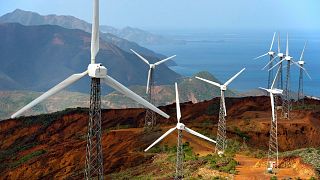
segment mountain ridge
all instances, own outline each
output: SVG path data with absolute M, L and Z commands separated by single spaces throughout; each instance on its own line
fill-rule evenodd
M 80 73 L 87 69 L 90 57 L 90 48 L 91 34 L 78 29 L 68 29 L 55 25 L 24 26 L 17 23 L 7 23 L 5 24 L 0 24 L 0 57 L 2 65 L 0 68 L 0 80 L 6 84 L 1 84 L 2 90 L 6 90 L 6 87 L 14 87 L 11 89 L 22 90 L 44 91 L 52 87 L 74 73 Z M 99 53 L 97 57 L 97 62 L 103 63 L 108 69 L 108 74 L 125 85 L 145 84 L 147 77 L 146 73 L 148 68 L 138 57 L 119 48 L 111 43 L 101 40 Z M 156 74 L 159 74 L 157 80 L 159 84 L 167 84 L 173 82 L 181 76 L 170 69 L 162 63 L 157 69 Z M 70 87 L 72 91 L 89 92 L 89 85 L 85 82 L 90 78 L 84 78 Z M 13 80 L 20 86 L 18 87 L 9 80 Z M 157 60 L 153 57 L 152 60 Z
M 19 9 L 17 9 L 12 12 L 6 14 L 0 17 L 0 23 L 19 23 L 26 26 L 35 25 L 57 25 L 69 29 L 79 29 L 89 33 L 91 33 L 91 24 L 85 21 L 70 15 L 57 15 L 53 14 L 47 15 L 41 15 L 38 13 L 30 11 L 26 11 Z M 155 58 L 161 59 L 165 58 L 164 55 L 153 52 L 153 51 L 139 45 L 135 42 L 119 37 L 113 34 L 108 33 L 104 33 L 100 32 L 100 38 L 104 39 L 104 40 L 117 46 L 128 53 L 132 53 L 129 49 L 134 49 L 140 53 L 146 56 L 157 57 Z M 176 65 L 175 61 L 169 61 L 165 64 L 170 65 Z

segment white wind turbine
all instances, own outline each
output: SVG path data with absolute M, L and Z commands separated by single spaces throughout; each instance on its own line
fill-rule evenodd
M 277 57 L 279 58 L 279 61 L 281 61 L 284 57 L 285 56 L 284 53 L 281 52 L 280 47 L 281 49 L 280 42 L 280 33 L 278 33 L 278 49 L 277 56 L 268 62 L 262 69 L 263 70 L 267 67 L 269 66 L 269 70 L 272 66 L 272 64 Z M 279 73 L 278 81 L 278 85 L 282 90 L 283 86 L 283 79 L 282 66 L 282 62 L 278 65 L 281 67 Z
M 177 83 L 175 83 L 176 99 L 177 122 L 176 126 L 170 129 L 154 142 L 148 147 L 144 150 L 145 152 L 147 151 L 162 140 L 163 139 L 177 129 L 178 130 L 177 147 L 177 153 L 176 172 L 175 179 L 182 179 L 183 177 L 183 156 L 182 137 L 182 131 L 185 131 L 189 133 L 211 142 L 216 143 L 217 142 L 213 140 L 191 129 L 187 127 L 182 123 L 180 122 L 181 116 L 178 88 Z
M 300 70 L 299 74 L 299 78 L 298 95 L 298 101 L 301 100 L 302 100 L 302 104 L 304 104 L 304 100 L 303 95 L 304 97 L 303 86 L 304 79 L 303 77 L 303 73 L 304 71 L 311 81 L 311 77 L 310 76 L 304 67 L 305 63 L 304 58 L 304 54 L 307 43 L 306 41 L 299 60 L 296 64 L 296 62 L 293 63 L 298 66 Z
M 293 56 L 292 58 L 289 54 L 289 38 L 287 33 L 286 49 L 286 53 L 284 58 L 277 63 L 272 67 L 268 70 L 270 71 L 277 66 L 280 65 L 280 68 L 282 63 L 282 62 L 287 61 L 287 68 L 285 86 L 284 93 L 284 97 L 282 100 L 282 105 L 283 117 L 287 119 L 290 119 L 291 102 L 290 89 L 290 69 L 292 64 L 294 64 L 305 71 L 307 75 L 309 75 L 308 74 L 305 69 L 306 68 L 301 67 L 298 63 L 293 60 Z
M 175 57 L 177 55 L 174 55 L 170 57 L 164 59 L 152 64 L 145 58 L 141 55 L 134 51 L 135 50 L 129 49 L 136 55 L 144 62 L 148 65 L 149 65 L 149 68 L 147 80 L 146 93 L 148 96 L 148 101 L 152 103 L 154 103 L 153 95 L 154 83 L 154 71 L 156 67 L 157 66 Z M 146 130 L 151 129 L 156 125 L 156 116 L 154 112 L 147 109 L 146 111 L 145 122 L 145 128 Z
M 220 107 L 219 116 L 218 129 L 217 133 L 217 137 L 216 152 L 219 154 L 223 154 L 226 146 L 226 121 L 225 117 L 227 116 L 225 101 L 225 91 L 227 90 L 227 86 L 237 77 L 246 69 L 244 68 L 231 78 L 225 83 L 221 85 L 222 84 L 198 77 L 195 77 L 198 79 L 213 85 L 219 87 L 221 91 Z
M 155 71 L 156 66 L 157 66 L 177 56 L 175 55 L 174 55 L 170 57 L 164 59 L 152 64 L 153 63 L 151 63 L 145 58 L 141 55 L 134 51 L 135 50 L 129 49 L 136 55 L 144 62 L 148 65 L 149 65 L 148 77 L 147 79 L 146 94 L 150 93 L 149 92 L 150 85 L 150 81 L 154 78 L 152 78 L 153 74 L 154 69 Z
M 100 79 L 104 83 L 109 86 L 132 99 L 137 102 L 156 112 L 166 118 L 169 118 L 169 115 L 168 115 L 144 99 L 133 92 L 111 77 L 107 73 L 107 69 L 99 63 L 95 62 L 97 54 L 99 50 L 99 0 L 93 0 L 93 22 L 92 26 L 91 47 L 91 62 L 88 66 L 87 70 L 81 73 L 72 75 L 40 96 L 34 100 L 12 115 L 11 118 L 16 118 L 29 109 L 53 95 L 57 93 L 87 75 L 91 78 L 90 110 L 89 114 L 88 133 L 87 145 L 86 166 L 86 180 L 96 176 L 100 179 L 103 179 L 103 161 L 102 157 L 101 136 L 101 100 Z
M 279 67 L 270 89 L 262 88 L 261 87 L 259 88 L 269 92 L 271 103 L 272 114 L 270 130 L 269 145 L 268 157 L 267 170 L 272 172 L 274 167 L 277 167 L 278 165 L 278 147 L 277 128 L 277 113 L 276 109 L 277 105 L 275 95 L 281 95 L 283 91 L 283 90 L 275 88 L 274 89 L 275 81 L 277 80 L 279 72 L 281 69 L 281 67 Z
M 267 66 L 269 66 L 270 69 L 272 67 L 272 63 L 275 58 L 279 56 L 277 54 L 275 57 L 275 52 L 272 50 L 273 46 L 276 33 L 275 31 L 273 37 L 270 47 L 270 48 L 268 52 L 262 55 L 255 58 L 253 59 L 258 59 L 268 55 L 270 56 L 270 59 L 268 63 L 263 69 Z M 272 71 L 269 71 L 268 80 L 268 87 L 270 87 L 272 79 Z

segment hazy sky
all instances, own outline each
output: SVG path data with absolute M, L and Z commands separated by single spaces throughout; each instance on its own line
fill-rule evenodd
M 101 24 L 111 25 L 117 27 L 132 26 L 147 29 L 242 29 L 263 29 L 267 28 L 274 29 L 320 29 L 320 0 L 100 0 L 100 5 Z M 48 14 L 71 15 L 85 20 L 91 22 L 92 0 L 0 0 L 0 15 L 10 12 L 18 8 L 37 12 L 41 14 Z

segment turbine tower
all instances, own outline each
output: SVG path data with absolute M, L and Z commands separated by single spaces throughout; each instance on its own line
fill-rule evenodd
M 86 155 L 85 170 L 85 179 L 103 179 L 103 161 L 101 141 L 102 136 L 101 131 L 101 89 L 100 82 L 102 79 L 102 82 L 139 103 L 149 108 L 158 113 L 164 117 L 169 118 L 169 116 L 150 103 L 127 88 L 108 75 L 107 74 L 107 69 L 100 64 L 95 62 L 97 54 L 99 50 L 99 0 L 93 0 L 94 3 L 93 8 L 93 21 L 92 28 L 91 51 L 91 62 L 88 66 L 87 70 L 81 73 L 72 75 L 40 96 L 34 100 L 12 115 L 11 118 L 15 118 L 34 106 L 60 91 L 87 75 L 89 75 L 91 79 L 90 107 L 89 112 L 88 132 L 87 137 Z
M 268 70 L 270 71 L 275 67 L 282 63 L 283 61 L 287 61 L 286 77 L 285 82 L 285 88 L 282 100 L 282 114 L 283 118 L 290 119 L 291 104 L 290 87 L 290 71 L 291 63 L 293 63 L 295 64 L 293 59 L 294 58 L 289 55 L 289 46 L 288 35 L 287 33 L 286 51 L 285 57 L 272 67 Z
M 143 151 L 147 151 L 162 140 L 163 139 L 175 130 L 177 129 L 178 130 L 177 147 L 177 153 L 176 166 L 176 170 L 175 179 L 183 179 L 183 158 L 184 156 L 182 142 L 182 131 L 185 131 L 189 133 L 211 142 L 216 143 L 217 142 L 213 140 L 191 129 L 187 127 L 182 123 L 180 122 L 181 116 L 180 106 L 179 101 L 179 95 L 178 90 L 177 83 L 175 83 L 176 99 L 177 122 L 176 126 L 170 129 L 159 138 L 155 141 L 147 148 Z
M 306 41 L 305 44 L 301 54 L 300 59 L 297 63 L 295 62 L 296 63 L 294 64 L 298 66 L 300 70 L 299 71 L 299 78 L 298 95 L 298 102 L 300 102 L 303 106 L 304 104 L 304 91 L 303 86 L 304 86 L 303 82 L 304 82 L 303 76 L 303 72 L 305 72 L 307 76 L 311 79 L 310 75 L 308 73 L 304 67 L 305 62 L 304 59 L 304 54 L 307 43 Z
M 149 65 L 148 77 L 147 80 L 146 92 L 149 103 L 150 102 L 153 104 L 155 104 L 154 93 L 154 84 L 155 86 L 154 77 L 154 73 L 155 67 L 175 57 L 177 55 L 174 55 L 165 59 L 159 61 L 153 64 L 149 63 L 149 61 L 141 55 L 134 51 L 135 50 L 130 49 L 133 53 L 137 55 L 140 59 L 148 65 Z M 146 130 L 151 130 L 156 124 L 156 114 L 148 109 L 147 108 L 146 112 L 144 128 Z
M 283 89 L 283 71 L 282 67 L 283 67 L 282 61 L 279 65 L 280 68 L 277 80 L 278 81 L 277 86 L 278 88 Z M 280 61 L 284 58 L 284 54 L 282 52 L 281 54 L 280 47 L 280 33 L 278 33 L 278 52 L 277 56 L 279 57 L 279 61 Z
M 274 171 L 273 170 L 273 168 L 277 168 L 278 166 L 278 146 L 277 127 L 277 108 L 276 110 L 277 104 L 277 96 L 275 95 L 281 95 L 283 91 L 283 90 L 275 88 L 274 87 L 275 83 L 277 80 L 279 72 L 281 68 L 282 67 L 279 67 L 270 89 L 262 88 L 260 86 L 260 89 L 262 89 L 268 92 L 269 92 L 271 103 L 272 116 L 270 126 L 269 148 L 268 153 L 268 157 L 267 170 L 270 172 Z
M 263 69 L 268 66 L 269 66 L 269 70 L 273 65 L 272 64 L 273 60 L 278 56 L 275 56 L 275 52 L 272 50 L 273 46 L 276 33 L 275 31 L 273 37 L 270 47 L 270 48 L 268 52 L 262 55 L 255 58 L 254 58 L 255 60 L 263 57 L 269 55 L 270 59 L 268 63 Z M 272 82 L 273 71 L 272 73 L 272 71 L 269 71 L 268 78 L 268 82 L 267 84 L 269 88 Z
M 231 78 L 225 83 L 222 85 L 216 82 L 215 82 L 205 79 L 199 77 L 195 77 L 198 79 L 213 85 L 219 87 L 221 92 L 220 107 L 219 114 L 219 118 L 217 134 L 217 142 L 215 151 L 219 154 L 223 154 L 226 147 L 226 117 L 227 115 L 225 101 L 225 91 L 227 90 L 227 86 L 238 76 L 246 69 L 244 67 L 243 69 Z

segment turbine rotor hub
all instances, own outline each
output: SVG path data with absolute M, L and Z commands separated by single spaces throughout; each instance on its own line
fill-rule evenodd
M 268 55 L 273 56 L 275 53 L 276 52 L 270 51 L 269 50 Z
M 222 91 L 226 91 L 227 90 L 227 86 L 223 85 L 222 84 L 221 89 Z
M 178 130 L 184 130 L 185 129 L 185 125 L 182 123 L 177 123 L 176 127 L 177 127 Z
M 153 69 L 155 68 L 155 65 L 154 64 L 150 64 L 150 68 Z

